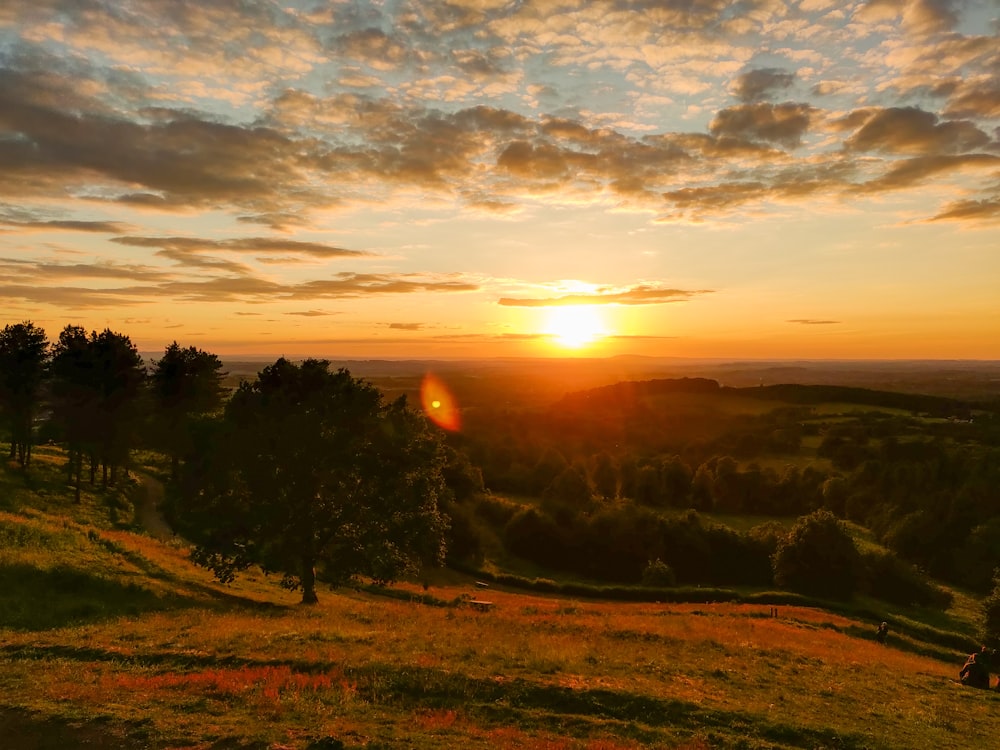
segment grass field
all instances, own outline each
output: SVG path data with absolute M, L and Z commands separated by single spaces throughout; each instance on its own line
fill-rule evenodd
M 953 681 L 965 655 L 927 640 L 921 623 L 895 628 L 886 647 L 873 642 L 874 623 L 814 608 L 758 605 L 710 604 L 624 604 L 538 596 L 494 588 L 484 590 L 455 574 L 443 575 L 426 591 L 415 585 L 397 585 L 394 598 L 359 590 L 320 591 L 321 603 L 308 608 L 260 574 L 223 587 L 190 563 L 182 540 L 158 540 L 129 527 L 133 487 L 87 493 L 78 506 L 61 483 L 58 455 L 37 462 L 30 485 L 10 466 L 0 477 L 0 746 L 15 748 L 246 750 L 352 747 L 383 748 L 534 748 L 552 750 L 619 750 L 625 748 L 951 748 L 984 746 L 1000 733 L 1000 695 L 963 688 Z M 969 622 L 939 617 L 934 626 L 968 632 Z M 495 603 L 487 613 L 471 609 L 465 601 L 478 595 Z M 975 612 L 966 600 L 961 617 Z

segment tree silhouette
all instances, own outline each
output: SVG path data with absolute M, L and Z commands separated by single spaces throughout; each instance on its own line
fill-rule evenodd
M 134 443 L 145 372 L 142 360 L 128 337 L 106 329 L 101 333 L 93 332 L 88 336 L 80 326 L 66 326 L 53 348 L 52 369 L 52 398 L 53 420 L 62 439 L 66 442 L 70 455 L 68 468 L 71 479 L 75 479 L 76 497 L 79 502 L 83 458 L 86 453 L 90 459 L 90 482 L 94 484 L 97 465 L 102 467 L 102 485 L 115 484 L 118 467 L 127 465 L 129 452 Z
M 780 541 L 773 558 L 774 578 L 777 585 L 803 593 L 840 599 L 850 598 L 859 585 L 861 573 L 861 557 L 852 539 L 840 521 L 827 510 L 819 510 L 807 516 L 801 517 L 785 538 Z
M 191 423 L 197 416 L 212 412 L 220 408 L 223 402 L 224 391 L 222 387 L 222 364 L 216 355 L 205 352 L 193 346 L 182 349 L 175 341 L 165 349 L 163 358 L 155 362 L 151 375 L 152 394 L 155 411 L 154 433 L 171 458 L 171 479 L 177 479 L 180 456 L 191 447 Z
M 226 581 L 253 564 L 284 574 L 283 586 L 302 591 L 302 603 L 315 603 L 317 566 L 326 580 L 338 585 L 357 575 L 369 575 L 378 583 L 390 582 L 422 560 L 442 560 L 444 523 L 436 504 L 444 489 L 441 471 L 443 452 L 437 433 L 431 432 L 424 418 L 407 408 L 404 398 L 385 405 L 380 390 L 342 369 L 331 372 L 327 361 L 307 360 L 300 366 L 283 359 L 262 370 L 254 383 L 243 383 L 231 398 L 213 436 L 203 441 L 209 454 L 195 466 L 179 509 L 199 545 L 195 559 Z
M 0 411 L 9 423 L 11 440 L 10 459 L 17 460 L 22 468 L 26 469 L 30 466 L 33 425 L 40 406 L 42 387 L 46 378 L 49 359 L 49 345 L 44 330 L 27 321 L 5 326 L 0 333 Z

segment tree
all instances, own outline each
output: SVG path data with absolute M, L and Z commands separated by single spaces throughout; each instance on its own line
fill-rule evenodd
M 84 329 L 78 326 L 65 326 L 54 346 L 51 366 L 52 380 L 52 421 L 61 440 L 66 443 L 69 459 L 67 466 L 69 480 L 74 484 L 76 501 L 80 502 L 83 458 L 85 451 L 93 454 L 94 434 L 97 422 L 97 388 L 93 381 L 95 369 L 87 335 Z
M 70 451 L 69 474 L 75 475 L 77 496 L 79 500 L 83 455 L 89 454 L 91 471 L 90 482 L 94 484 L 96 467 L 102 466 L 102 485 L 115 484 L 117 468 L 127 465 L 130 450 L 134 442 L 145 373 L 143 362 L 135 347 L 127 336 L 106 329 L 99 334 L 95 331 L 88 336 L 82 327 L 67 325 L 54 346 L 52 364 L 53 418 Z
M 146 377 L 143 361 L 128 336 L 106 329 L 99 334 L 92 332 L 89 344 L 92 350 L 93 361 L 96 366 L 95 379 L 98 390 L 98 400 L 97 405 L 100 418 L 97 427 L 97 457 L 102 468 L 102 485 L 115 484 L 117 468 L 128 465 L 130 449 L 135 445 L 140 407 L 140 402 Z
M 839 599 L 850 598 L 860 583 L 862 568 L 860 555 L 851 537 L 837 518 L 827 510 L 821 510 L 800 518 L 785 538 L 780 541 L 773 558 L 775 584 L 803 593 Z
M 369 576 L 379 583 L 388 583 L 424 561 L 439 563 L 443 557 L 444 522 L 436 504 L 445 489 L 441 472 L 443 453 L 438 434 L 430 429 L 424 417 L 408 409 L 404 398 L 385 405 L 379 390 L 342 369 L 331 372 L 327 361 L 307 360 L 300 366 L 281 358 L 260 372 L 254 383 L 243 383 L 231 398 L 212 435 L 203 442 L 209 454 L 191 468 L 198 473 L 181 502 L 181 511 L 199 546 L 195 559 L 226 581 L 253 564 L 283 574 L 282 585 L 302 591 L 302 603 L 316 603 L 316 568 L 330 583 L 341 584 L 360 574 Z
M 994 587 L 990 596 L 985 599 L 982 606 L 983 610 L 983 643 L 993 648 L 1000 648 L 1000 568 L 994 572 Z
M 618 466 L 615 460 L 606 452 L 602 452 L 591 458 L 591 475 L 595 491 L 602 498 L 606 500 L 615 499 L 618 495 L 620 479 Z
M 49 345 L 44 330 L 27 321 L 22 323 L 5 326 L 0 333 L 0 411 L 9 422 L 11 439 L 10 458 L 18 460 L 21 467 L 27 469 L 30 464 L 33 426 L 40 404 L 42 387 L 46 377 L 49 358 Z
M 164 356 L 154 363 L 151 379 L 156 422 L 154 432 L 171 458 L 171 479 L 177 479 L 180 456 L 190 448 L 191 421 L 199 416 L 219 409 L 223 403 L 222 364 L 216 355 L 205 352 L 193 346 L 182 349 L 175 341 L 165 349 Z

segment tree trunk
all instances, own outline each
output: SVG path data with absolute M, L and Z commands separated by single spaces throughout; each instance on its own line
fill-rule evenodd
M 171 456 L 171 481 L 176 484 L 179 472 L 179 457 L 176 453 Z
M 315 589 L 315 561 L 312 556 L 307 555 L 303 555 L 301 562 L 302 566 L 300 580 L 302 587 L 302 604 L 316 604 L 318 600 Z
M 75 502 L 79 504 L 81 501 L 82 466 L 83 460 L 82 449 L 76 452 L 75 467 Z

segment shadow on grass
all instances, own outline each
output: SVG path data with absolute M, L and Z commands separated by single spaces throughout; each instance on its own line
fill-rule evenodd
M 169 609 L 194 603 L 179 597 L 162 598 L 150 591 L 134 584 L 126 584 L 66 566 L 46 570 L 26 565 L 0 565 L 0 626 L 23 630 L 42 630 L 97 621 L 120 616 L 134 615 L 149 611 Z
M 194 746 L 183 740 L 157 739 L 147 722 L 131 722 L 111 721 L 99 718 L 82 721 L 45 716 L 20 709 L 0 707 L 0 734 L 3 738 L 3 747 L 21 750 L 66 750 L 70 748 L 86 748 L 90 750 L 150 750 Z M 197 745 L 208 750 L 267 750 L 269 743 L 227 737 L 209 746 Z
M 85 747 L 91 750 L 145 750 L 150 747 L 146 729 L 140 725 L 130 726 L 110 726 L 100 721 L 77 722 L 41 716 L 27 711 L 0 707 L 0 734 L 3 738 L 4 746 L 21 750 L 64 750 L 68 748 Z

